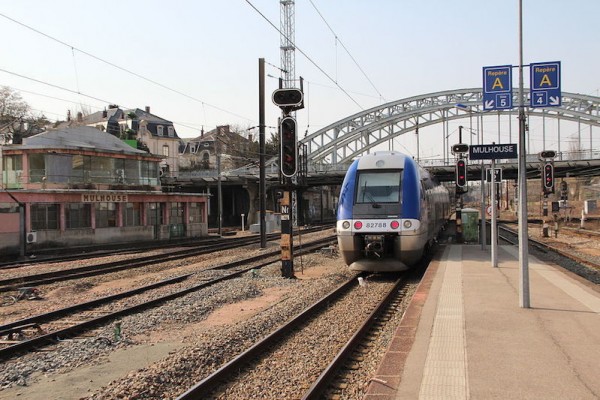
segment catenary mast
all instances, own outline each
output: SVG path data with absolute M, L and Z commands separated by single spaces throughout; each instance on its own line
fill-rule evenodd
M 295 21 L 294 0 L 280 0 L 280 26 L 281 36 L 280 40 L 281 66 L 283 77 L 283 88 L 293 88 L 295 79 Z

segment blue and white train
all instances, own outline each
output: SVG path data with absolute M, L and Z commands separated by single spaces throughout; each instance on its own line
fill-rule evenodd
M 385 151 L 366 155 L 354 161 L 347 172 L 341 188 L 337 214 L 337 223 L 336 227 L 339 250 L 345 262 L 352 270 L 386 272 L 406 270 L 422 258 L 425 252 L 433 243 L 446 222 L 450 212 L 449 195 L 447 189 L 442 186 L 423 168 L 410 157 L 402 153 Z

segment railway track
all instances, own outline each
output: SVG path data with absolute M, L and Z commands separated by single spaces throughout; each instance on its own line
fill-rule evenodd
M 402 289 L 408 278 L 404 275 L 395 280 L 371 275 L 366 286 L 359 284 L 357 278 L 367 279 L 365 275 L 355 275 L 334 290 L 245 351 L 234 358 L 179 396 L 178 400 L 201 399 L 208 397 L 223 398 L 290 398 L 319 399 L 328 390 L 335 390 L 338 374 L 350 357 L 358 351 L 358 346 L 367 346 L 371 338 L 368 333 L 378 329 L 378 324 L 384 320 L 385 311 L 396 304 L 404 293 Z M 277 365 L 276 378 L 272 375 L 273 365 Z M 354 309 L 353 313 L 348 316 L 348 309 Z M 264 385 L 265 379 L 270 385 Z
M 203 289 L 228 279 L 232 279 L 253 269 L 259 269 L 276 261 L 280 255 L 280 250 L 252 257 L 233 263 L 215 266 L 195 273 L 182 275 L 124 292 L 71 306 L 58 310 L 8 323 L 0 326 L 0 336 L 6 336 L 11 337 L 26 330 L 37 329 L 37 336 L 13 344 L 0 350 L 0 359 L 10 358 L 22 352 L 42 347 L 56 342 L 59 338 L 70 337 L 119 318 L 159 305 L 163 303 Z M 295 251 L 300 254 L 314 251 L 335 240 L 335 236 L 306 243 Z M 141 301 L 134 305 L 125 306 L 115 311 L 111 309 L 114 302 L 119 300 L 126 299 L 130 302 L 132 297 L 141 294 L 152 298 Z M 178 287 L 171 292 L 150 296 L 151 291 L 159 289 L 164 292 L 169 286 L 175 287 L 188 280 L 192 282 L 184 288 Z M 47 332 L 41 325 L 50 324 L 54 326 L 69 325 Z M 74 324 L 60 322 L 60 318 L 69 320 L 78 319 L 83 320 Z M 99 313 L 99 317 L 89 317 Z
M 572 251 L 566 251 L 551 243 L 545 243 L 529 237 L 529 243 L 530 247 L 538 251 L 540 256 L 550 257 L 552 261 L 588 280 L 596 284 L 600 283 L 600 263 L 592 261 L 591 259 L 582 257 L 576 254 Z M 499 234 L 499 238 L 511 244 L 518 245 L 518 237 L 517 232 L 499 224 L 499 230 L 504 233 Z
M 167 243 L 146 242 L 142 243 L 122 245 L 112 245 L 89 247 L 83 247 L 75 250 L 71 249 L 50 249 L 41 251 L 33 258 L 29 258 L 26 260 L 6 260 L 0 261 L 0 270 L 7 269 L 13 269 L 25 266 L 43 263 L 58 262 L 96 258 L 107 256 L 113 256 L 119 254 L 142 253 L 154 250 L 165 250 L 184 247 L 217 245 L 234 241 L 242 241 L 249 238 L 227 237 L 216 237 L 197 238 L 190 240 L 178 240 Z M 333 224 L 325 224 L 321 225 L 314 225 L 294 232 L 295 235 L 309 233 L 325 229 L 333 228 Z M 266 235 L 267 240 L 273 240 L 281 236 L 278 232 Z M 260 242 L 260 235 L 248 237 L 253 239 L 253 242 Z
M 205 244 L 197 248 L 180 250 L 172 252 L 168 254 L 161 254 L 138 257 L 133 259 L 110 262 L 60 270 L 35 274 L 19 276 L 10 278 L 0 279 L 0 293 L 16 290 L 20 286 L 38 286 L 63 281 L 101 275 L 124 270 L 143 267 L 157 263 L 184 259 L 190 257 L 199 256 L 213 252 L 254 244 L 260 242 L 260 237 L 251 236 L 245 238 L 220 240 L 213 243 Z M 305 230 L 301 234 L 309 233 L 321 230 L 323 228 L 313 228 Z M 267 238 L 271 240 L 280 238 L 280 234 L 270 234 Z

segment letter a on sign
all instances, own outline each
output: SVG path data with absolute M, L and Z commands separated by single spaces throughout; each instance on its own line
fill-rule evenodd
M 492 87 L 492 90 L 497 89 L 504 89 L 504 87 L 500 78 L 496 78 Z
M 552 87 L 552 84 L 550 78 L 548 74 L 544 74 L 540 82 L 539 86 L 541 87 L 545 85 Z

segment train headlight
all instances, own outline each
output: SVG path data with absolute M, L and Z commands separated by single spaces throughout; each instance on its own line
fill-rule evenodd
M 412 226 L 412 222 L 409 220 L 405 220 L 403 223 L 404 228 L 406 229 L 410 229 Z
M 399 222 L 394 220 L 390 223 L 390 227 L 393 229 L 398 229 L 399 225 L 400 225 Z
M 343 221 L 342 226 L 343 229 L 349 229 L 350 227 L 350 222 L 348 221 Z
M 356 221 L 354 224 L 354 228 L 358 230 L 362 228 L 363 225 L 361 221 Z

